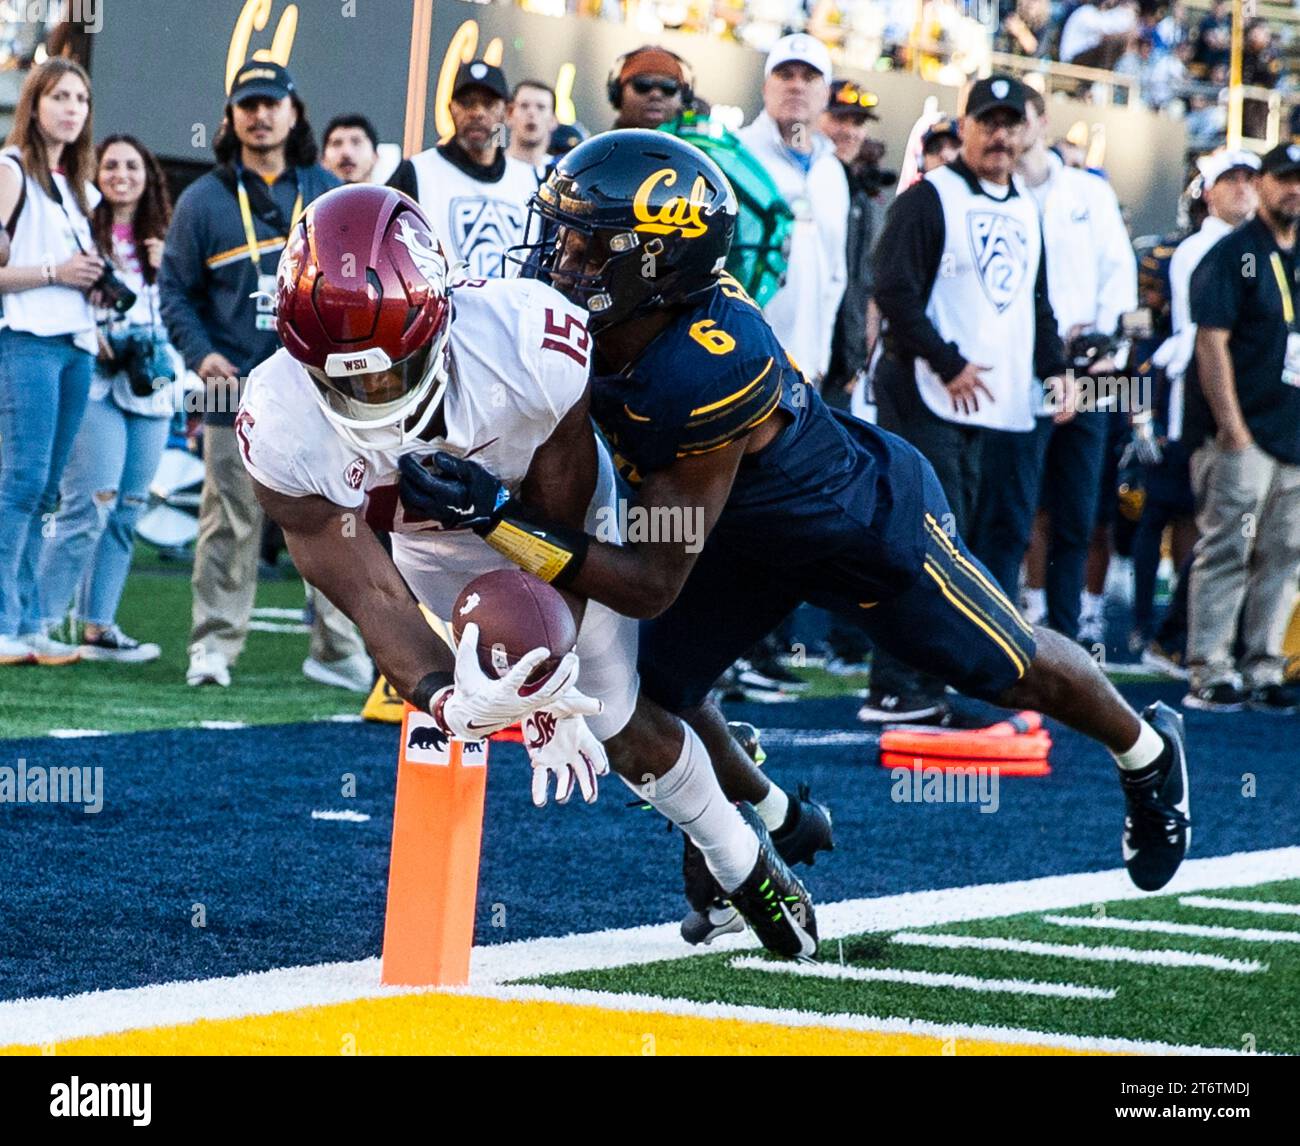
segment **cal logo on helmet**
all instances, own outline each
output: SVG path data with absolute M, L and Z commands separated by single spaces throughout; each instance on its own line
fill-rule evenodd
M 694 238 L 707 232 L 708 226 L 703 217 L 703 210 L 708 204 L 708 186 L 702 175 L 696 177 L 689 196 L 673 195 L 657 206 L 651 204 L 651 196 L 659 187 L 670 188 L 676 183 L 679 174 L 671 168 L 664 168 L 655 172 L 642 182 L 633 199 L 633 210 L 636 220 L 635 231 L 664 235 L 676 232 L 687 238 Z

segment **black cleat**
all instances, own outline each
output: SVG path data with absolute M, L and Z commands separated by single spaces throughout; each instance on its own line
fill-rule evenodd
M 811 897 L 776 849 L 761 819 L 749 804 L 741 804 L 739 810 L 759 838 L 759 854 L 754 868 L 742 884 L 726 897 L 748 924 L 768 951 L 790 958 L 811 959 L 817 951 L 816 921 Z
M 1166 745 L 1164 752 L 1152 765 L 1137 772 L 1119 771 L 1127 806 L 1122 841 L 1122 852 L 1127 870 L 1133 883 L 1142 890 L 1155 891 L 1167 884 L 1179 867 L 1190 844 L 1191 833 L 1185 736 L 1182 717 L 1161 701 L 1143 710 L 1143 718 L 1160 734 Z
M 773 842 L 783 859 L 790 865 L 801 863 L 813 866 L 817 852 L 834 850 L 831 815 L 827 807 L 811 800 L 809 786 L 801 783 L 790 799 L 790 810 L 784 825 L 772 835 Z
M 691 945 L 709 944 L 720 935 L 743 931 L 746 921 L 718 885 L 698 848 L 684 832 L 683 873 L 685 893 L 691 910 L 681 921 L 681 935 Z M 770 837 L 780 857 L 788 864 L 806 862 L 811 866 L 816 852 L 833 850 L 830 813 L 825 807 L 810 800 L 808 786 L 802 783 L 791 799 L 786 823 L 777 835 Z M 759 729 L 748 722 L 728 722 L 728 730 L 750 758 L 760 767 L 766 758 Z M 751 825 L 762 820 L 748 805 L 741 805 L 741 813 Z M 756 830 L 761 843 L 765 834 Z
M 815 917 L 811 897 L 783 859 L 757 813 L 746 803 L 737 809 L 759 838 L 759 855 L 754 868 L 740 887 L 730 894 L 724 893 L 706 866 L 702 853 L 687 839 L 682 863 L 687 897 L 692 909 L 681 922 L 681 935 L 692 945 L 707 944 L 720 935 L 743 930 L 747 922 L 767 950 L 793 958 L 811 958 L 816 952 L 817 939 Z

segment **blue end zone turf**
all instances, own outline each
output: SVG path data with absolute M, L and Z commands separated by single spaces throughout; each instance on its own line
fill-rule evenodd
M 6 863 L 0 887 L 0 998 L 32 997 L 375 956 L 381 945 L 397 736 L 392 726 L 320 723 L 226 731 L 172 731 L 69 741 L 46 738 L 5 742 L 1 764 L 103 766 L 105 803 L 97 816 L 69 806 L 0 804 Z M 892 803 L 890 773 L 876 765 L 873 745 L 772 746 L 767 769 L 784 785 L 805 780 L 834 813 L 839 850 L 809 872 L 810 888 L 819 901 L 1118 867 L 1122 804 L 1108 755 L 1082 738 L 1053 725 L 1052 776 L 1003 781 L 997 814 L 982 814 L 977 806 Z M 476 941 L 487 943 L 677 919 L 680 914 L 680 840 L 655 813 L 626 808 L 629 792 L 615 777 L 606 778 L 598 805 L 535 810 L 529 801 L 527 763 L 518 745 L 493 745 Z M 1297 721 L 1249 714 L 1217 716 L 1188 715 L 1192 760 L 1193 856 L 1205 856 L 1295 844 L 1300 837 Z M 859 730 L 850 698 L 769 707 L 733 705 L 727 715 L 775 727 Z M 1126 686 L 1133 703 L 1179 700 L 1181 685 Z M 368 813 L 365 823 L 313 820 L 313 809 Z M 341 796 L 347 772 L 355 775 L 356 797 Z M 1254 796 L 1244 796 L 1244 772 L 1256 775 Z M 206 926 L 194 927 L 201 903 Z

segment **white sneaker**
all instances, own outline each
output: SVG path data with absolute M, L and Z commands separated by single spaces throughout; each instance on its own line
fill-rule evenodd
M 324 662 L 310 657 L 303 662 L 302 671 L 307 678 L 320 684 L 342 688 L 357 693 L 369 693 L 373 687 L 374 669 L 370 658 L 364 653 L 358 653 L 338 661 Z
M 190 686 L 214 684 L 227 688 L 230 684 L 231 679 L 227 660 L 223 654 L 207 649 L 199 642 L 190 647 L 190 660 L 186 675 L 186 683 Z
M 57 641 L 43 633 L 19 634 L 18 640 L 29 646 L 32 651 L 32 658 L 36 664 L 49 666 L 70 664 L 80 659 L 80 650 L 76 646 Z
M 84 638 L 80 646 L 82 660 L 122 663 L 145 663 L 158 659 L 161 654 L 160 646 L 154 643 L 143 643 L 124 633 L 115 623 L 102 630 L 94 640 Z
M 18 637 L 0 635 L 0 665 L 34 664 L 35 652 L 31 645 Z

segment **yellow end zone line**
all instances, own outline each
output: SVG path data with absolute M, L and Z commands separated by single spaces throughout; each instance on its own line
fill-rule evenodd
M 75 1040 L 56 1046 L 61 1055 L 635 1055 L 1065 1055 L 1103 1052 L 965 1038 L 959 1034 L 885 1032 L 695 1016 L 661 1011 L 619 1010 L 561 1002 L 488 998 L 453 994 L 431 994 L 363 1000 L 268 1015 L 153 1028 Z M 1 1049 L 1 1055 L 41 1054 L 41 1047 L 18 1046 Z

